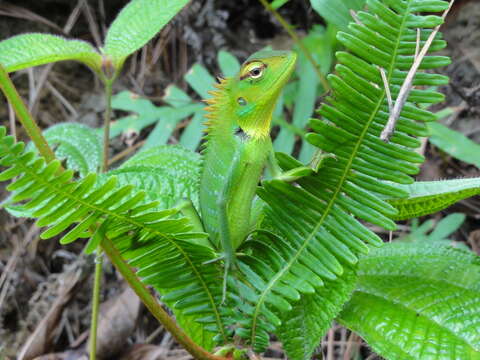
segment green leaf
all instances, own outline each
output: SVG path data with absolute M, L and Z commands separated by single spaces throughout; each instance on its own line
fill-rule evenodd
M 457 202 L 466 198 L 480 194 L 480 178 L 445 180 L 422 182 L 416 182 L 410 185 L 396 185 L 402 190 L 408 193 L 408 197 L 397 199 L 388 199 L 388 202 L 396 208 L 399 212 L 392 217 L 397 220 L 403 220 L 422 216 L 434 213 L 444 209 Z
M 125 185 L 132 184 L 139 190 L 145 191 L 147 202 L 158 201 L 160 209 L 167 209 L 175 206 L 178 202 L 184 198 L 188 198 L 192 200 L 194 204 L 198 206 L 198 188 L 201 159 L 199 154 L 185 149 L 180 146 L 159 146 L 138 153 L 123 164 L 117 169 L 113 170 L 106 174 L 106 178 L 113 176 L 117 178 L 119 185 Z
M 97 172 L 102 162 L 103 155 L 101 139 L 95 130 L 79 123 L 61 123 L 51 127 L 43 132 L 43 134 L 49 145 L 54 149 L 56 157 L 65 162 L 67 168 L 75 171 L 79 173 L 80 177 L 84 177 L 89 173 L 93 173 Z M 10 204 L 12 197 L 9 197 L 1 204 L 11 215 L 18 217 L 32 217 L 35 208 L 26 208 L 23 204 L 15 205 Z M 36 148 L 34 147 L 33 143 L 29 143 L 27 150 L 36 152 Z M 13 191 L 13 198 L 17 191 Z
M 432 123 L 428 125 L 431 135 L 429 141 L 440 149 L 454 157 L 462 161 L 476 166 L 480 168 L 480 157 L 477 155 L 480 154 L 480 145 L 471 140 L 461 133 L 457 131 L 448 128 L 444 125 L 440 123 Z
M 53 35 L 36 33 L 30 33 L 15 36 L 7 39 L 0 42 L 0 62 L 7 72 L 11 72 L 26 68 L 59 61 L 70 60 L 80 61 L 88 66 L 97 73 L 101 71 L 102 58 L 93 46 L 86 42 L 78 40 L 69 40 L 62 37 Z
M 111 56 L 117 69 L 120 69 L 123 63 L 127 57 L 142 47 L 156 35 L 183 7 L 187 4 L 189 0 L 132 0 L 123 8 L 111 25 L 106 36 L 104 51 L 106 55 Z
M 422 243 L 392 243 L 374 251 L 360 261 L 358 274 L 359 278 L 357 289 L 339 317 L 339 321 L 352 330 L 360 334 L 376 352 L 388 359 L 480 359 L 480 280 L 480 258 L 472 253 L 437 244 L 433 246 Z
M 237 58 L 229 52 L 221 50 L 218 54 L 217 59 L 220 68 L 224 77 L 233 77 L 239 72 L 241 65 Z
M 428 237 L 430 241 L 438 241 L 447 239 L 450 235 L 459 229 L 466 219 L 466 215 L 461 213 L 452 213 L 447 216 L 443 219 L 437 224 L 432 232 Z
M 276 334 L 282 342 L 283 348 L 287 354 L 288 358 L 292 360 L 310 360 L 314 351 L 320 344 L 321 340 L 327 331 L 331 326 L 333 320 L 341 310 L 344 304 L 350 297 L 356 285 L 356 275 L 354 269 L 347 268 L 343 275 L 333 281 L 327 281 L 324 287 L 320 289 L 314 294 L 306 294 L 302 295 L 299 301 L 293 304 L 293 308 L 290 312 L 281 314 L 282 326 L 278 328 Z
M 215 79 L 202 65 L 198 64 L 194 64 L 184 77 L 187 82 L 195 91 L 202 99 L 206 99 L 210 97 L 209 91 L 214 90 L 213 84 L 215 84 Z
M 290 0 L 273 0 L 270 5 L 274 9 L 278 9 L 288 2 Z
M 195 113 L 190 122 L 187 128 L 185 129 L 180 138 L 180 144 L 186 148 L 195 151 L 198 147 L 203 137 L 206 126 L 204 125 L 205 121 L 204 117 L 206 113 L 204 110 L 200 110 Z
M 168 104 L 174 107 L 179 107 L 190 104 L 193 100 L 185 92 L 174 85 L 171 85 L 166 88 L 165 93 L 165 94 L 162 99 Z
M 177 101 L 169 99 L 174 102 L 176 107 L 166 106 L 157 107 L 150 101 L 128 91 L 123 91 L 113 97 L 112 104 L 112 108 L 121 110 L 133 112 L 137 114 L 122 118 L 114 122 L 111 126 L 110 137 L 112 138 L 121 134 L 138 133 L 146 127 L 156 123 L 156 125 L 147 138 L 147 142 L 141 149 L 145 149 L 160 145 L 166 144 L 170 138 L 177 125 L 180 121 L 194 113 L 202 110 L 204 106 L 202 104 L 193 102 L 187 103 L 182 100 Z M 180 106 L 180 101 L 185 104 Z
M 356 11 L 362 9 L 365 3 L 365 0 L 345 0 L 341 1 L 333 0 L 310 0 L 313 9 L 329 23 L 336 25 L 339 29 L 344 30 L 353 19 L 350 14 L 350 10 Z
M 72 169 L 79 172 L 82 178 L 91 172 L 97 172 L 102 163 L 103 156 L 102 143 L 100 138 L 95 130 L 85 125 L 77 123 L 59 123 L 45 130 L 43 134 L 51 147 L 55 148 L 56 157 L 61 160 L 66 160 L 66 165 L 68 169 Z M 34 149 L 30 143 L 28 149 Z

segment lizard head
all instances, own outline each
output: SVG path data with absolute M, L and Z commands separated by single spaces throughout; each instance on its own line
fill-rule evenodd
M 296 54 L 288 51 L 260 51 L 252 55 L 243 63 L 239 72 L 231 83 L 230 92 L 233 105 L 235 118 L 240 128 L 249 136 L 253 138 L 262 138 L 269 136 L 271 119 L 278 98 L 283 88 L 287 82 L 295 67 L 296 59 Z

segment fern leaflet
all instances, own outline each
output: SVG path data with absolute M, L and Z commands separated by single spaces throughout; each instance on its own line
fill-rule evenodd
M 436 120 L 431 113 L 416 106 L 415 102 L 434 103 L 442 100 L 442 94 L 419 89 L 412 92 L 403 110 L 390 143 L 384 143 L 378 138 L 388 119 L 389 111 L 385 89 L 379 68 L 385 69 L 392 96 L 396 96 L 414 60 L 418 28 L 422 45 L 435 26 L 442 22 L 441 17 L 415 15 L 416 12 L 430 11 L 434 4 L 436 11 L 448 8 L 446 1 L 396 0 L 367 0 L 369 11 L 357 13 L 360 24 L 351 24 L 348 32 L 339 32 L 338 39 L 351 51 L 337 53 L 336 74 L 329 76 L 333 91 L 319 111 L 323 120 L 314 119 L 310 122 L 314 132 L 307 135 L 308 141 L 323 151 L 335 156 L 324 160 L 320 173 L 300 179 L 296 185 L 274 180 L 264 182 L 259 194 L 266 204 L 265 211 L 270 223 L 283 236 L 268 240 L 263 236 L 246 243 L 243 252 L 256 255 L 240 258 L 242 271 L 249 288 L 248 302 L 242 309 L 242 327 L 236 332 L 248 341 L 256 351 L 261 351 L 268 345 L 270 324 L 280 325 L 280 320 L 275 313 L 289 311 L 293 302 L 304 294 L 315 293 L 326 281 L 335 279 L 343 273 L 344 265 L 357 263 L 359 255 L 368 252 L 367 244 L 382 245 L 381 239 L 361 224 L 362 220 L 393 230 L 396 224 L 390 219 L 397 213 L 395 208 L 382 199 L 382 195 L 402 198 L 407 193 L 384 181 L 406 184 L 414 182 L 410 176 L 416 174 L 423 157 L 412 150 L 421 144 L 414 136 L 425 136 L 427 132 L 425 122 Z M 423 72 L 416 77 L 414 85 L 427 85 L 445 82 L 445 77 Z M 449 58 L 438 56 L 429 56 L 424 59 L 421 69 L 430 69 L 449 64 Z M 282 167 L 287 170 L 299 165 L 294 159 L 283 156 Z M 442 49 L 446 44 L 438 35 L 433 44 L 434 50 Z

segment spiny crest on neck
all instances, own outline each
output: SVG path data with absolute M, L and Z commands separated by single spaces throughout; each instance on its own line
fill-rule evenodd
M 230 78 L 223 78 L 217 77 L 219 82 L 212 85 L 219 90 L 214 90 L 207 92 L 213 97 L 208 99 L 203 100 L 208 106 L 203 109 L 208 112 L 205 116 L 208 120 L 204 124 L 208 127 L 205 131 L 208 135 L 219 123 L 221 121 L 220 116 L 220 111 L 226 106 L 228 106 L 229 98 L 227 92 L 228 85 L 231 80 Z M 227 119 L 223 119 L 225 121 Z

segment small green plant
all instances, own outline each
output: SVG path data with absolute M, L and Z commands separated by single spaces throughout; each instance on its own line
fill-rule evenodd
M 105 253 L 151 312 L 196 359 L 254 358 L 268 347 L 271 333 L 277 335 L 290 359 L 309 359 L 334 319 L 361 335 L 376 352 L 389 359 L 480 359 L 480 258 L 469 251 L 423 242 L 386 244 L 362 222 L 369 222 L 393 231 L 396 221 L 440 211 L 458 200 L 480 193 L 479 178 L 415 184 L 412 178 L 424 158 L 414 151 L 421 144 L 417 137 L 428 136 L 427 123 L 436 120 L 434 115 L 416 104 L 431 104 L 443 100 L 442 94 L 423 88 L 448 83 L 447 77 L 427 72 L 418 72 L 398 118 L 395 130 L 387 142 L 379 139 L 392 114 L 391 100 L 396 100 L 418 55 L 432 35 L 431 51 L 438 50 L 446 45 L 437 31 L 444 19 L 421 13 L 446 11 L 449 4 L 442 0 L 366 0 L 367 10 L 356 13 L 357 20 L 336 35 L 346 50 L 336 53 L 336 72 L 328 77 L 332 91 L 309 124 L 313 131 L 303 136 L 311 150 L 299 156 L 308 166 L 291 156 L 293 140 L 280 147 L 287 153 L 276 153 L 276 162 L 284 174 L 261 182 L 253 208 L 252 227 L 235 253 L 236 266 L 228 270 L 225 243 L 212 237 L 212 232 L 227 233 L 232 224 L 196 212 L 203 203 L 197 192 L 229 193 L 228 183 L 240 178 L 234 174 L 222 183 L 205 183 L 198 189 L 201 156 L 180 146 L 153 146 L 158 135 L 165 144 L 177 122 L 194 113 L 192 129 L 199 129 L 204 110 L 178 89 L 170 87 L 165 100 L 169 105 L 162 108 L 126 93 L 117 96 L 113 106 L 136 113 L 143 120 L 138 123 L 130 116 L 109 127 L 110 102 L 107 107 L 103 152 L 96 131 L 79 125 L 60 125 L 43 133 L 50 144 L 56 144 L 56 156 L 67 159 L 63 168 L 23 105 L 6 74 L 0 73 L 0 85 L 31 137 L 40 155 L 28 150 L 0 128 L 0 164 L 7 169 L 0 174 L 0 181 L 14 180 L 7 188 L 13 193 L 7 205 L 14 214 L 38 219 L 37 225 L 46 228 L 41 237 L 47 239 L 60 234 L 63 245 L 87 237 L 86 252 Z M 38 34 L 22 35 L 0 42 L 0 64 L 9 71 L 59 60 L 79 60 L 91 67 L 105 83 L 108 102 L 112 81 L 117 77 L 127 56 L 149 41 L 188 1 L 133 0 L 119 15 L 110 28 L 101 54 L 86 43 Z M 115 170 L 108 171 L 106 152 L 109 138 L 131 125 L 137 130 L 157 122 L 149 145 Z M 197 65 L 189 74 L 190 84 L 203 98 L 212 81 L 206 81 Z M 449 58 L 428 54 L 421 63 L 422 70 L 448 65 Z M 214 125 L 216 111 L 229 109 L 217 99 L 227 96 L 221 83 L 209 114 Z M 193 151 L 201 140 L 197 134 L 184 135 L 179 138 Z M 174 321 L 145 286 L 152 286 L 175 315 Z M 302 120 L 312 109 L 296 100 Z M 235 98 L 234 104 L 245 107 L 251 99 Z M 230 58 L 232 67 L 226 74 L 238 72 L 238 64 Z M 231 148 L 216 148 L 222 160 Z M 220 224 L 207 234 L 203 229 L 206 224 Z M 237 163 L 236 157 L 227 158 L 220 166 Z M 261 76 L 246 64 L 251 77 Z M 304 68 L 299 68 L 300 90 Z M 304 123 L 293 123 L 303 131 Z M 207 148 L 212 144 L 210 130 Z M 286 1 L 275 1 L 277 8 Z M 157 121 L 164 115 L 169 121 Z M 78 139 L 70 140 L 73 131 Z

